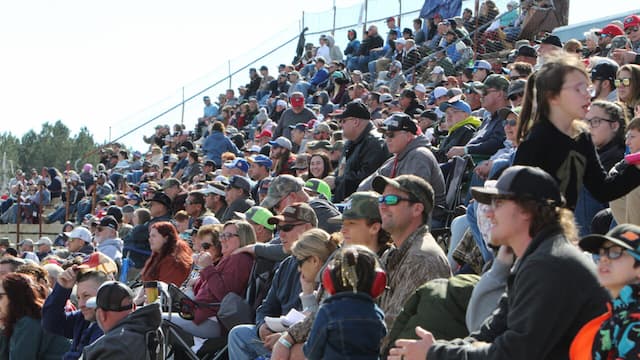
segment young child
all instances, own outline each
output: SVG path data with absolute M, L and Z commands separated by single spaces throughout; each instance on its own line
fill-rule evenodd
M 309 336 L 303 348 L 304 353 L 307 359 L 332 359 L 356 357 L 360 359 L 379 359 L 380 341 L 387 333 L 382 310 L 374 303 L 374 299 L 380 295 L 386 286 L 386 276 L 375 254 L 363 246 L 353 245 L 340 249 L 322 273 L 322 280 L 324 288 L 331 296 L 325 300 L 318 311 Z
M 610 206 L 613 216 L 617 223 L 640 224 L 640 186 L 636 188 L 624 196 L 610 202 Z M 628 123 L 626 132 L 625 143 L 631 154 L 640 153 L 640 117 L 636 117 Z M 631 166 L 624 159 L 614 166 L 610 173 L 621 172 L 627 167 Z
M 609 311 L 601 316 L 594 319 L 585 325 L 576 336 L 571 346 L 570 359 L 638 359 L 640 355 L 640 296 L 640 226 L 628 224 L 620 224 L 605 235 L 590 235 L 582 239 L 579 244 L 582 249 L 599 256 L 598 263 L 598 280 L 610 293 L 613 300 L 609 307 Z

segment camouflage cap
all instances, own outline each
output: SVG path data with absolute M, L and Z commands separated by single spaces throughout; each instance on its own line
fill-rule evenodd
M 288 175 L 281 175 L 275 178 L 271 183 L 267 195 L 260 206 L 270 209 L 276 206 L 283 198 L 291 193 L 300 192 L 303 188 L 304 183 L 302 179 L 286 174 Z
M 253 206 L 244 213 L 238 212 L 233 212 L 238 218 L 251 221 L 255 223 L 264 227 L 269 230 L 274 230 L 275 226 L 267 222 L 273 215 L 269 210 L 263 207 L 257 206 Z
M 330 218 L 328 221 L 331 223 L 340 223 L 348 219 L 364 219 L 381 221 L 381 217 L 378 206 L 378 194 L 372 191 L 364 191 L 360 192 L 355 192 L 346 200 L 343 213 L 335 217 Z
M 282 214 L 272 217 L 268 219 L 268 223 L 277 225 L 282 222 L 287 223 L 294 223 L 301 222 L 308 223 L 316 227 L 318 226 L 318 220 L 314 210 L 307 204 L 298 202 L 286 207 Z
M 313 141 L 308 143 L 307 145 L 307 149 L 313 150 L 317 150 L 321 149 L 329 151 L 331 151 L 333 146 L 332 145 L 329 141 L 325 140 L 321 140 L 317 141 Z
M 375 191 L 381 194 L 383 193 L 386 186 L 388 185 L 393 187 L 408 194 L 410 199 L 425 205 L 425 210 L 430 212 L 433 208 L 434 200 L 434 192 L 432 186 L 424 179 L 415 175 L 409 174 L 401 175 L 395 178 L 388 178 L 384 176 L 377 176 L 373 179 L 372 186 Z

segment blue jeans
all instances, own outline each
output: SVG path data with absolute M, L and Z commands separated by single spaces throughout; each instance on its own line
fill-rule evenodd
M 467 208 L 467 218 L 468 224 L 473 236 L 475 242 L 482 254 L 483 259 L 485 263 L 486 263 L 493 258 L 493 254 L 492 250 L 488 248 L 480 232 L 479 228 L 477 224 L 477 218 L 476 214 L 478 203 L 474 200 Z
M 238 325 L 231 330 L 228 336 L 228 343 L 229 359 L 240 360 L 253 360 L 262 355 L 266 355 L 270 354 L 269 349 L 265 348 L 262 342 L 257 335 L 257 330 L 255 325 Z
M 574 213 L 579 230 L 580 238 L 591 233 L 591 224 L 594 217 L 599 211 L 606 208 L 607 204 L 599 203 L 593 196 L 583 185 L 580 189 Z

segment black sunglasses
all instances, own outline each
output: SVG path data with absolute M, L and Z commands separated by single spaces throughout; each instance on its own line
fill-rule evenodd
M 301 222 L 300 223 L 296 223 L 280 225 L 277 226 L 277 230 L 283 232 L 288 232 L 292 230 L 297 226 L 305 224 L 306 223 Z

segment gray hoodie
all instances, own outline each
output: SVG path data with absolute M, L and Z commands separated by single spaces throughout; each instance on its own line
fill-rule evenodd
M 425 136 L 418 136 L 412 141 L 411 141 L 403 151 L 387 160 L 382 166 L 367 178 L 362 181 L 357 191 L 364 191 L 371 190 L 371 182 L 375 176 L 380 175 L 390 177 L 397 157 L 397 163 L 394 177 L 405 174 L 413 174 L 426 180 L 433 188 L 435 196 L 435 204 L 433 212 L 433 218 L 438 219 L 442 219 L 443 211 L 437 206 L 445 206 L 446 197 L 445 190 L 445 181 L 441 170 L 435 157 L 429 148 L 430 143 Z
M 97 251 L 98 251 L 108 256 L 112 259 L 118 263 L 121 263 L 122 258 L 123 242 L 119 237 L 114 239 L 108 239 L 101 242 L 97 247 Z

